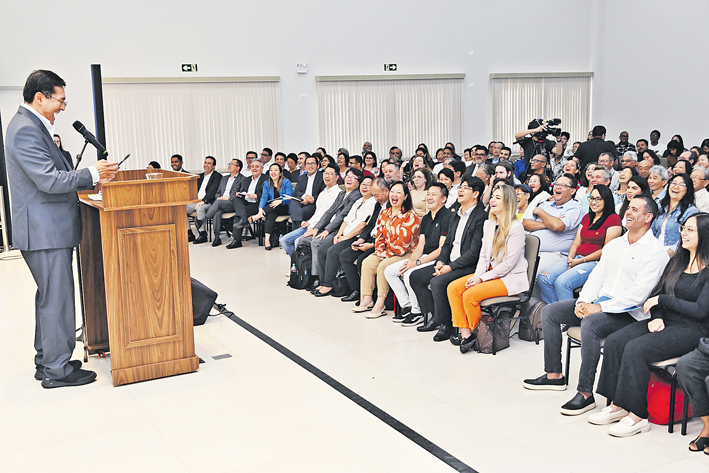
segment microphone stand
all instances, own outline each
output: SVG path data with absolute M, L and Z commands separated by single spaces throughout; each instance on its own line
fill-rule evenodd
M 89 143 L 88 139 L 87 141 L 86 139 L 85 142 L 80 154 L 78 155 L 77 156 L 76 166 L 75 164 L 74 169 L 75 171 L 78 167 L 82 159 L 84 151 Z

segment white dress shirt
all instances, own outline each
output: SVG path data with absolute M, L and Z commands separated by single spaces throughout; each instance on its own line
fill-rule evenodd
M 249 186 L 246 193 L 249 194 L 257 194 L 257 189 L 256 189 L 259 178 L 254 178 L 253 175 L 250 176 L 251 180 Z M 256 199 L 251 199 L 247 197 L 245 199 L 247 202 L 254 203 L 256 202 Z
M 307 222 L 308 228 L 320 221 L 320 220 L 333 204 L 340 192 L 345 192 L 340 189 L 338 185 L 334 185 L 328 189 L 327 187 L 321 192 L 315 202 L 316 208 L 315 212 L 311 218 Z
M 705 189 L 701 189 L 695 193 L 695 205 L 700 212 L 709 212 L 709 192 Z
M 457 213 L 460 218 L 456 230 L 453 243 L 452 244 L 450 256 L 450 262 L 452 262 L 459 258 L 461 254 L 461 249 L 463 234 L 469 218 L 472 212 L 478 204 L 467 210 L 464 214 L 461 209 L 458 209 Z
M 209 174 L 205 174 L 202 183 L 198 192 L 198 199 L 203 200 L 206 194 L 206 190 L 209 182 L 212 176 L 216 174 L 215 170 L 213 172 Z
M 347 215 L 343 220 L 348 224 L 343 231 L 343 236 L 346 235 L 354 230 L 356 226 L 365 221 L 372 215 L 376 201 L 377 200 L 370 196 L 365 202 L 362 197 L 356 201 L 355 201 Z
M 650 315 L 643 312 L 643 306 L 660 277 L 670 257 L 664 247 L 653 235 L 649 229 L 637 242 L 631 245 L 628 239 L 628 233 L 611 241 L 604 246 L 600 261 L 592 271 L 580 294 L 577 302 L 594 302 L 600 297 L 604 296 L 611 299 L 600 303 L 602 311 L 609 313 L 618 313 L 627 312 L 637 320 L 649 319 Z

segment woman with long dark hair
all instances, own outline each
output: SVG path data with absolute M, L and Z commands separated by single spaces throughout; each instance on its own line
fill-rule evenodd
M 680 239 L 679 227 L 692 215 L 699 211 L 694 204 L 694 192 L 693 183 L 689 175 L 685 174 L 681 174 L 672 177 L 667 186 L 667 192 L 658 204 L 659 210 L 658 216 L 652 223 L 651 229 L 654 235 L 666 248 L 671 257 L 674 253 L 674 250 Z
M 631 177 L 627 184 L 626 189 L 625 196 L 623 201 L 618 208 L 617 211 L 623 225 L 625 228 L 625 214 L 628 208 L 630 201 L 638 195 L 644 194 L 652 198 L 652 192 L 649 187 L 646 179 L 638 175 Z
M 548 200 L 551 195 L 550 185 L 548 177 L 543 174 L 532 174 L 527 179 L 526 184 L 532 192 L 529 198 L 529 203 L 522 218 L 522 220 L 526 218 L 534 218 L 532 213 L 534 209 L 544 202 Z
M 709 334 L 709 273 L 706 269 L 709 258 L 709 214 L 699 213 L 687 219 L 681 230 L 682 237 L 676 253 L 670 260 L 652 294 L 643 307 L 644 311 L 650 318 L 633 323 L 615 332 L 605 339 L 603 362 L 597 392 L 613 402 L 600 412 L 590 415 L 588 421 L 599 426 L 621 421 L 609 428 L 609 435 L 625 437 L 649 430 L 647 406 L 647 393 L 651 363 L 684 355 L 696 348 L 701 338 Z M 690 446 L 690 450 L 701 450 L 709 444 L 709 417 L 702 433 Z M 699 413 L 704 417 L 709 416 L 707 409 Z
M 579 202 L 583 201 L 583 197 L 593 189 L 593 185 L 591 181 L 593 172 L 598 165 L 595 163 L 588 163 L 585 168 L 581 174 L 581 178 L 579 181 L 580 186 L 576 193 L 574 198 Z
M 385 301 L 389 288 L 384 272 L 389 265 L 405 259 L 417 246 L 420 232 L 420 220 L 414 211 L 408 186 L 402 181 L 397 181 L 390 185 L 388 207 L 380 212 L 376 226 L 377 230 L 374 253 L 364 259 L 361 266 L 360 305 L 352 309 L 354 313 L 371 311 L 366 318 L 376 318 L 384 315 Z M 376 277 L 377 301 L 373 304 L 373 294 Z
M 622 233 L 621 220 L 615 212 L 615 205 L 613 195 L 609 188 L 604 185 L 597 185 L 591 192 L 589 199 L 589 212 L 583 218 L 578 228 L 575 238 L 570 247 L 567 258 L 543 269 L 536 279 L 539 284 L 542 300 L 548 304 L 573 298 L 573 290 L 583 285 L 600 259 L 603 247 Z
M 64 149 L 62 143 L 60 135 L 54 133 L 53 138 L 55 143 L 59 149 L 67 163 L 70 169 L 73 170 L 74 166 L 70 152 Z
M 263 185 L 263 190 L 259 206 L 259 212 L 251 219 L 254 221 L 264 217 L 265 250 L 270 251 L 272 248 L 270 236 L 275 226 L 276 217 L 289 214 L 289 208 L 284 197 L 293 195 L 292 183 L 288 179 L 284 178 L 281 166 L 277 163 L 273 163 L 269 169 L 269 178 Z
M 363 157 L 364 159 L 364 167 L 363 171 L 368 171 L 376 177 L 379 175 L 379 170 L 377 166 L 377 159 L 376 154 L 372 151 L 366 151 Z

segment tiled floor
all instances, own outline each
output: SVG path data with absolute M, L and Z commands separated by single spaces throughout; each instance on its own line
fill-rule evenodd
M 374 472 L 447 472 L 453 469 L 227 318 L 211 316 L 206 325 L 195 328 L 197 354 L 206 361 L 197 373 L 113 388 L 109 360 L 92 357 L 86 367 L 98 371 L 98 382 L 79 388 L 44 390 L 33 378 L 33 308 L 34 284 L 23 260 L 0 260 L 0 330 L 4 340 L 0 347 L 3 365 L 0 389 L 0 472 L 68 472 L 90 467 L 105 472 Z M 390 317 L 369 321 L 335 298 L 316 299 L 306 292 L 285 287 L 288 259 L 282 250 L 266 252 L 249 242 L 240 250 L 190 245 L 192 276 L 220 293 L 218 300 L 240 317 L 479 472 L 709 472 L 709 457 L 687 451 L 687 444 L 699 430 L 700 421 L 691 421 L 688 435 L 668 434 L 665 427 L 653 426 L 649 433 L 619 440 L 606 435 L 606 428 L 589 425 L 585 416 L 567 417 L 558 414 L 558 407 L 571 397 L 571 392 L 533 392 L 522 389 L 521 379 L 542 374 L 542 347 L 513 338 L 511 347 L 495 356 L 472 353 L 462 355 L 450 343 L 433 343 L 430 335 L 391 323 Z M 579 354 L 575 354 L 572 374 L 578 370 Z M 213 356 L 229 353 L 232 357 L 214 361 Z M 76 358 L 82 358 L 82 345 L 77 345 Z

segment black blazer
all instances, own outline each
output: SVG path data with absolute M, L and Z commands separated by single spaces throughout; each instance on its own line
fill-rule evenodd
M 206 189 L 205 196 L 202 200 L 206 203 L 212 204 L 216 199 L 216 195 L 219 189 L 221 182 L 222 174 L 216 171 L 212 171 L 215 175 L 210 178 Z M 197 187 L 200 189 L 205 176 L 205 173 L 200 173 Z
M 323 180 L 321 171 L 317 171 L 315 175 L 313 184 L 312 193 L 312 197 L 317 200 L 318 195 L 325 189 L 325 185 Z M 294 193 L 294 197 L 301 198 L 304 194 L 307 187 L 308 177 L 306 173 L 298 177 L 297 183 L 295 187 Z M 290 180 L 293 182 L 293 179 Z
M 615 145 L 611 142 L 607 142 L 600 138 L 594 138 L 580 144 L 575 154 L 580 160 L 579 171 L 583 173 L 587 164 L 597 162 L 600 154 L 606 152 L 612 155 L 614 159 L 618 159 L 618 154 Z
M 371 233 L 374 229 L 380 212 L 382 208 L 381 204 L 378 202 L 376 202 L 372 214 L 358 237 L 368 243 L 371 243 L 375 241 L 375 237 L 371 237 Z
M 258 179 L 255 192 L 257 196 L 256 200 L 256 204 L 258 204 L 261 198 L 263 191 L 263 185 L 268 179 L 268 175 L 262 174 Z M 247 193 L 250 185 L 252 181 L 252 176 L 246 177 L 240 182 L 240 184 L 238 192 Z M 238 197 L 243 198 L 244 197 Z
M 482 244 L 483 230 L 483 225 L 489 215 L 480 201 L 474 209 L 468 219 L 461 243 L 461 253 L 460 257 L 451 263 L 450 258 L 452 247 L 460 218 L 457 212 L 452 218 L 446 239 L 437 260 L 450 265 L 452 269 L 458 269 L 469 268 L 472 273 L 475 270 L 478 260 Z

